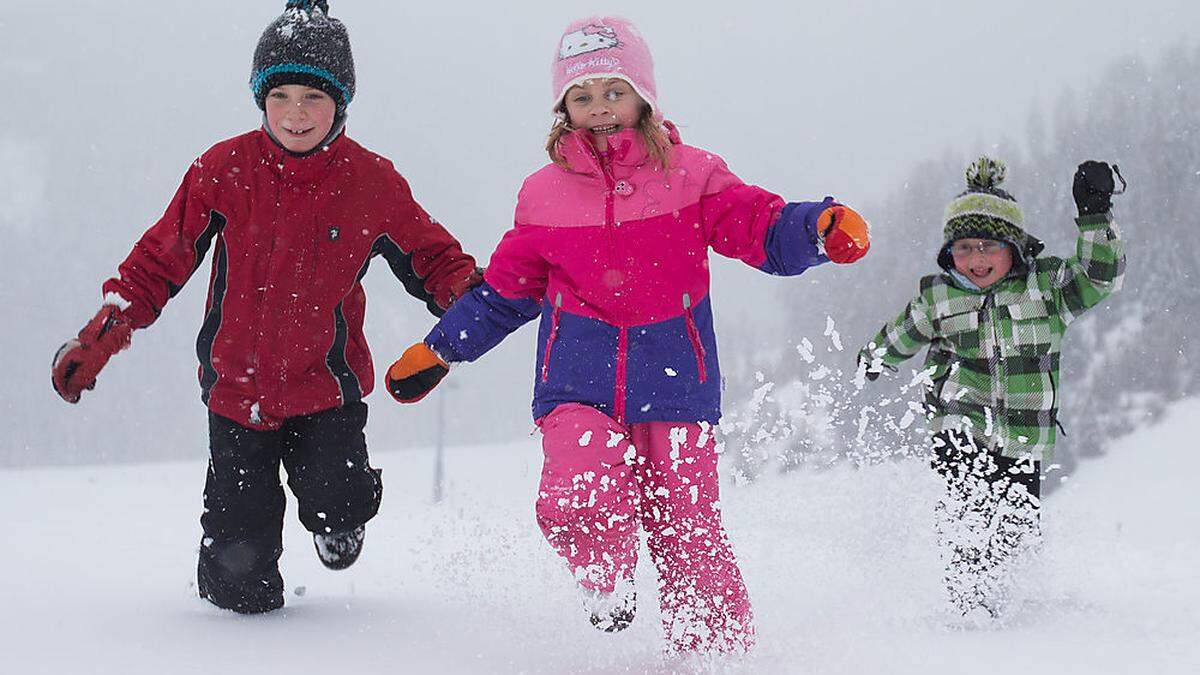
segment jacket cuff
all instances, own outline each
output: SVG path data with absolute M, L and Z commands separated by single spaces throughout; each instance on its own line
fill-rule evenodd
M 1111 211 L 1100 214 L 1094 214 L 1076 217 L 1075 221 L 1081 230 L 1085 231 L 1101 229 L 1106 229 L 1114 220 Z
M 109 284 L 105 284 L 102 306 L 109 305 L 116 306 L 120 311 L 121 316 L 135 329 L 141 329 L 153 323 L 158 317 L 158 313 L 152 308 L 141 302 L 127 300 L 120 292 L 119 289 L 111 288 Z

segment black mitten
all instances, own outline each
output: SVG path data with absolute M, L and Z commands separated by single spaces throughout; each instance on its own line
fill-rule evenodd
M 1111 200 L 1115 187 L 1113 172 L 1107 163 L 1089 160 L 1079 165 L 1075 174 L 1072 190 L 1073 196 L 1080 216 L 1096 215 L 1109 212 L 1112 207 Z

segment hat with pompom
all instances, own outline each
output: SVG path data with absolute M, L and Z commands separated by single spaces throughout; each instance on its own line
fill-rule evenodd
M 970 165 L 965 172 L 967 189 L 952 200 L 946 208 L 944 218 L 944 243 L 939 252 L 937 260 L 940 267 L 947 270 L 954 269 L 954 264 L 950 249 L 954 241 L 967 238 L 991 239 L 1009 244 L 1015 252 L 1014 263 L 1028 266 L 1043 249 L 1045 244 L 1023 230 L 1024 215 L 1015 198 L 999 187 L 1006 177 L 1007 169 L 1003 162 L 983 155 Z
M 662 117 L 658 107 L 652 57 L 649 48 L 637 29 L 629 20 L 619 17 L 594 16 L 572 22 L 565 30 L 558 43 L 552 67 L 553 112 L 560 113 L 564 96 L 570 88 L 590 79 L 607 78 L 619 78 L 629 83 L 640 97 L 648 103 L 656 117 Z
M 347 30 L 341 22 L 328 16 L 329 9 L 327 0 L 288 0 L 284 12 L 266 28 L 259 40 L 254 54 L 250 84 L 256 104 L 264 110 L 266 96 L 273 87 L 290 84 L 299 84 L 319 89 L 330 95 L 337 104 L 339 113 L 344 114 L 355 93 L 355 69 Z

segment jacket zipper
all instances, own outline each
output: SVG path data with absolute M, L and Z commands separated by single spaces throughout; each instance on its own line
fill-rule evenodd
M 619 327 L 616 366 L 614 400 L 614 419 L 621 424 L 625 424 L 626 414 L 626 390 L 627 368 L 628 334 L 627 328 Z
M 541 378 L 543 382 L 548 381 L 551 351 L 557 335 L 559 324 L 562 301 L 562 292 L 556 294 L 550 332 L 548 336 L 544 352 L 543 362 L 541 372 Z
M 610 253 L 610 263 L 616 270 L 619 262 L 615 217 L 615 178 L 612 173 L 611 161 L 609 152 L 601 153 L 598 157 L 605 183 L 605 221 Z
M 688 336 L 692 344 L 693 350 L 697 365 L 698 376 L 699 382 L 703 383 L 707 381 L 707 376 L 705 362 L 705 351 L 702 343 L 700 334 L 696 325 L 692 308 L 690 294 L 684 293 L 682 297 L 685 321 L 687 329 Z
M 610 264 L 614 270 L 619 270 L 620 263 L 615 220 L 615 180 L 612 173 L 610 152 L 598 153 L 598 157 L 605 184 L 605 225 L 609 246 Z M 619 327 L 615 369 L 613 407 L 614 419 L 623 424 L 626 417 L 628 330 L 624 327 Z
M 985 298 L 981 314 L 986 310 L 991 332 L 995 354 L 995 364 L 996 370 L 992 378 L 992 432 L 988 444 L 989 448 L 997 448 L 1004 439 L 1003 435 L 1007 432 L 1007 426 L 1004 420 L 1006 405 L 1001 391 L 1006 385 L 1004 381 L 1005 376 L 1004 357 L 1001 336 L 998 329 L 994 294 L 988 293 Z
M 271 220 L 271 235 L 266 254 L 266 261 L 263 267 L 263 278 L 256 279 L 258 307 L 255 319 L 256 323 L 254 348 L 251 357 L 256 373 L 254 380 L 255 386 L 254 396 L 248 418 L 252 424 L 261 423 L 260 406 L 263 401 L 268 398 L 276 399 L 284 383 L 279 381 L 273 382 L 260 378 L 257 374 L 267 372 L 263 366 L 264 351 L 262 347 L 266 330 L 264 318 L 268 304 L 267 296 L 271 293 L 273 281 L 271 276 L 272 262 L 279 235 L 281 213 L 285 199 L 285 186 L 282 170 L 275 182 L 275 197 Z M 269 364 L 272 369 L 280 368 L 278 362 Z

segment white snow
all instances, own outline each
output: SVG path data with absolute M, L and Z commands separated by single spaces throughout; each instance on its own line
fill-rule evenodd
M 0 511 L 6 515 L 0 570 L 0 655 L 5 673 L 96 673 L 429 672 L 648 672 L 663 669 L 652 582 L 645 564 L 639 573 L 639 617 L 622 635 L 601 634 L 589 625 L 568 574 L 543 541 L 532 516 L 541 454 L 535 437 L 517 444 L 450 449 L 445 502 L 431 505 L 432 452 L 376 450 L 373 463 L 385 470 L 385 500 L 380 516 L 369 524 L 363 558 L 344 573 L 324 570 L 289 505 L 283 569 L 288 588 L 287 607 L 268 616 L 244 617 L 221 611 L 196 598 L 192 584 L 205 462 L 0 471 Z M 1200 464 L 1192 439 L 1200 398 L 1177 404 L 1160 424 L 1118 443 L 1107 456 L 1086 462 L 1071 482 L 1044 503 L 1046 550 L 1025 581 L 1023 599 L 1008 625 L 970 630 L 950 628 L 941 610 L 938 566 L 931 528 L 936 481 L 920 460 L 776 475 L 739 487 L 727 481 L 721 503 L 757 612 L 760 648 L 747 660 L 683 663 L 687 666 L 754 673 L 1193 673 L 1200 662 L 1200 529 L 1195 480 Z

